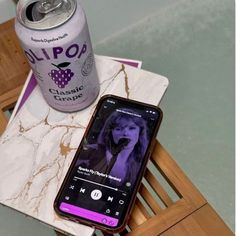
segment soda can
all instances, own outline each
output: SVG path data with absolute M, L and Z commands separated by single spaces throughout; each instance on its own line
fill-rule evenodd
M 57 110 L 65 112 L 72 112 L 80 110 L 90 105 L 96 98 L 99 92 L 99 81 L 96 69 L 93 51 L 88 28 L 86 17 L 84 12 L 78 0 L 20 0 L 17 5 L 17 11 L 15 25 L 15 30 L 25 54 L 33 71 L 44 98 L 49 105 Z

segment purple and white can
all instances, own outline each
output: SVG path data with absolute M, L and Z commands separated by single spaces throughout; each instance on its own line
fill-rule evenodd
M 77 0 L 19 0 L 17 7 L 17 15 L 15 23 L 15 27 L 16 33 L 20 41 L 25 54 L 28 60 L 46 101 L 52 107 L 58 110 L 66 112 L 71 112 L 80 110 L 90 105 L 96 98 L 99 92 L 99 81 L 96 69 L 93 51 L 92 47 L 87 23 L 85 13 Z

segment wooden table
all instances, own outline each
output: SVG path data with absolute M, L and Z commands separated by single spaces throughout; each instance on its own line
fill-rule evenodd
M 186 176 L 173 159 L 166 151 L 157 140 L 142 184 L 133 210 L 125 231 L 119 235 L 136 236 L 154 236 L 158 235 L 169 236 L 186 236 L 184 235 L 197 236 L 206 235 L 223 236 L 234 235 L 231 231 L 206 200 Z M 64 234 L 57 233 L 58 236 L 62 236 Z M 172 195 L 175 195 L 174 199 Z
M 234 235 L 231 231 L 206 200 L 186 176 L 173 159 L 157 140 L 156 142 L 155 148 L 145 175 L 146 184 L 142 184 L 139 193 L 138 197 L 126 230 L 120 235 L 135 236 L 155 236 L 159 235 L 164 236 L 201 236 L 205 235 L 214 236 L 229 236 Z M 175 192 L 178 197 L 177 201 L 172 199 L 166 188 L 170 188 Z M 150 187 L 155 191 L 156 197 L 154 197 L 150 190 Z M 158 172 L 162 177 L 158 177 L 153 174 L 153 172 L 157 173 Z M 165 179 L 166 183 L 158 179 L 163 177 Z M 63 234 L 57 233 L 58 236 L 62 236 Z
M 142 186 L 139 191 L 138 197 L 126 230 L 120 235 L 139 236 L 145 235 L 152 236 L 160 235 L 167 236 L 184 236 L 186 235 L 195 236 L 207 235 L 212 236 L 222 236 L 233 235 L 232 232 L 187 177 L 172 158 L 161 145 L 157 140 Z M 26 62 L 13 29 L 13 20 L 0 25 L 1 36 L 0 41 L 0 72 L 1 78 L 0 85 L 0 134 L 2 133 L 7 123 L 7 119 L 2 112 L 14 106 L 29 70 L 29 66 Z M 173 192 L 175 196 L 174 199 L 169 195 L 169 190 Z
M 186 176 L 173 159 L 166 151 L 157 140 L 142 184 L 132 213 L 125 231 L 121 235 L 145 236 L 168 235 L 184 236 L 186 235 L 195 236 L 208 235 L 221 236 L 234 235 L 231 231 L 213 209 L 206 200 Z M 57 233 L 58 236 L 62 236 L 63 234 Z
M 7 120 L 3 112 L 12 107 L 12 106 L 17 100 L 20 93 L 22 89 L 30 69 L 26 59 L 20 46 L 14 29 L 14 18 L 0 25 L 0 133 L 2 133 L 7 123 Z

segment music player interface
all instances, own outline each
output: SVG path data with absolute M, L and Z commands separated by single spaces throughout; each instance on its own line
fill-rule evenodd
M 76 155 L 76 163 L 69 177 L 59 200 L 60 204 L 59 206 L 60 210 L 68 214 L 91 220 L 97 223 L 114 227 L 118 226 L 130 202 L 131 196 L 137 180 L 149 143 L 154 128 L 159 117 L 157 110 L 140 106 L 125 105 L 121 102 L 114 99 L 105 99 L 100 107 L 88 134 L 83 140 Z

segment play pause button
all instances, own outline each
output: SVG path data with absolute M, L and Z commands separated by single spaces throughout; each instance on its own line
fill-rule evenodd
M 102 192 L 100 190 L 96 189 L 92 191 L 91 194 L 91 198 L 94 200 L 99 200 L 102 196 Z

